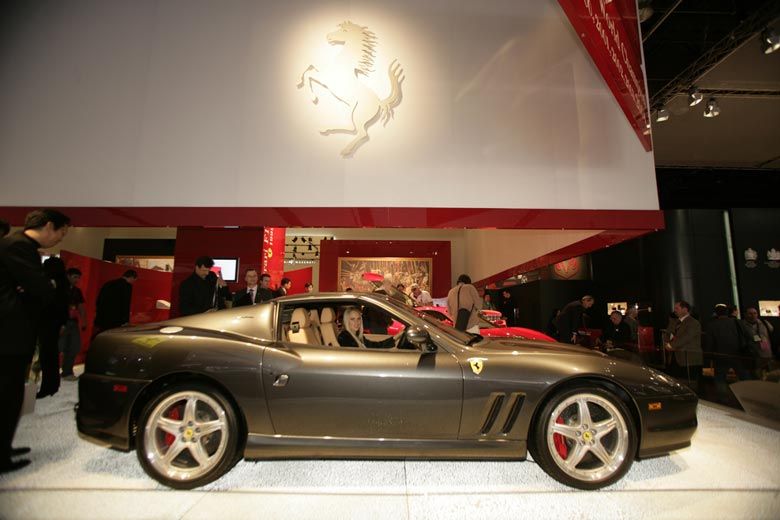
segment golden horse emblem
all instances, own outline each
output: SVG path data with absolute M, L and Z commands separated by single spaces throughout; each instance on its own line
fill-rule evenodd
M 403 70 L 397 60 L 393 60 L 387 69 L 391 87 L 390 95 L 383 99 L 361 81 L 361 77 L 368 77 L 373 71 L 377 36 L 366 27 L 347 21 L 338 25 L 338 29 L 325 35 L 330 45 L 342 45 L 342 50 L 329 62 L 322 65 L 310 64 L 303 72 L 296 87 L 300 89 L 308 86 L 312 102 L 316 105 L 319 99 L 315 90 L 315 84 L 326 91 L 343 104 L 352 122 L 352 128 L 325 128 L 319 131 L 324 136 L 335 134 L 349 134 L 355 136 L 340 153 L 342 157 L 351 157 L 362 144 L 369 140 L 368 129 L 381 118 L 384 126 L 394 115 L 394 108 L 400 104 L 402 97 Z

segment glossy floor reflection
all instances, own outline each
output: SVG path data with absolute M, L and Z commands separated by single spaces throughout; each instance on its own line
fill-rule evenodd
M 58 395 L 37 401 L 35 413 L 22 418 L 15 444 L 33 446 L 32 465 L 12 474 L 0 476 L 0 519 L 64 518 L 179 518 L 310 518 L 325 519 L 540 518 L 776 518 L 780 509 L 780 432 L 769 423 L 757 424 L 738 411 L 703 403 L 699 407 L 700 426 L 692 447 L 667 456 L 635 463 L 623 480 L 600 492 L 581 492 L 562 486 L 544 474 L 534 462 L 502 462 L 322 460 L 241 462 L 220 480 L 195 491 L 175 491 L 162 487 L 143 473 L 134 454 L 105 449 L 77 438 L 73 411 L 77 383 L 67 381 Z

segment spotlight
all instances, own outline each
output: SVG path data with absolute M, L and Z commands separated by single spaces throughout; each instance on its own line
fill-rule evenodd
M 700 103 L 703 99 L 703 94 L 698 90 L 700 89 L 693 87 L 689 93 L 688 102 L 689 100 L 689 106 L 694 106 Z
M 296 243 L 298 241 L 298 237 L 296 235 L 292 240 L 293 243 Z
M 311 243 L 309 243 L 308 247 L 308 251 L 312 251 L 313 247 Z
M 780 34 L 773 28 L 767 27 L 761 34 L 762 49 L 765 54 L 770 54 L 776 50 L 780 49 Z
M 646 21 L 653 16 L 654 12 L 651 0 L 640 0 L 638 4 L 638 13 L 640 24 Z
M 312 237 L 308 237 L 308 243 L 310 243 L 311 245 L 312 241 Z
M 293 253 L 297 253 L 297 246 L 294 246 L 293 249 Z
M 656 117 L 656 122 L 663 122 L 669 119 L 670 115 L 670 113 L 667 109 L 663 108 L 659 110 L 658 111 Z
M 707 103 L 706 107 L 703 113 L 704 117 L 710 118 L 717 117 L 720 113 L 719 106 L 715 98 L 710 98 Z

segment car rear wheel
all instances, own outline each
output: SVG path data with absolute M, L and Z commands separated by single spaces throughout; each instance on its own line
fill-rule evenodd
M 227 399 L 217 390 L 203 384 L 182 384 L 170 388 L 149 402 L 142 411 L 138 431 L 137 454 L 143 468 L 149 476 L 169 487 L 180 489 L 190 489 L 204 485 L 220 477 L 235 464 L 239 433 L 239 429 L 235 411 Z
M 554 396 L 545 406 L 535 428 L 532 455 L 545 472 L 560 482 L 579 489 L 598 489 L 616 482 L 627 472 L 633 461 L 637 446 L 636 428 L 628 408 L 617 396 L 603 389 L 581 387 L 566 390 Z

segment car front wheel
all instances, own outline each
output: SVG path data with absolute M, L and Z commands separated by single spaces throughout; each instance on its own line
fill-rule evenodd
M 236 414 L 228 400 L 219 392 L 212 388 L 199 384 L 183 384 L 170 388 L 146 404 L 141 414 L 138 430 L 137 453 L 140 463 L 148 475 L 167 486 L 179 489 L 190 489 L 204 485 L 222 476 L 236 461 L 239 431 Z
M 558 481 L 578 489 L 598 489 L 614 483 L 626 473 L 632 464 L 637 447 L 636 429 L 628 408 L 617 396 L 603 389 L 581 387 L 566 390 L 556 395 L 546 404 L 536 425 L 532 453 L 543 470 Z

